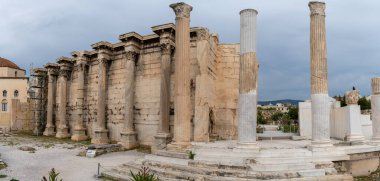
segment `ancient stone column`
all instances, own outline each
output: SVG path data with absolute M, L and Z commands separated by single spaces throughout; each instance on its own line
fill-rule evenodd
M 55 64 L 48 63 L 45 67 L 47 69 L 48 73 L 48 89 L 47 108 L 47 123 L 43 135 L 48 136 L 52 136 L 56 135 L 55 129 L 54 116 L 54 109 L 56 94 L 57 80 L 57 76 L 59 68 L 59 66 Z
M 259 64 L 256 55 L 256 25 L 257 11 L 253 9 L 247 9 L 240 11 L 240 64 L 239 87 L 239 99 L 238 104 L 239 108 L 238 117 L 238 147 L 243 148 L 256 148 L 256 136 L 257 114 L 257 100 L 258 72 Z
M 109 142 L 108 133 L 109 132 L 106 126 L 106 110 L 107 76 L 107 71 L 108 63 L 111 59 L 112 49 L 112 44 L 104 41 L 91 45 L 97 51 L 98 55 L 98 84 L 97 101 L 98 99 L 97 106 L 97 119 L 95 125 L 94 134 L 92 140 L 91 138 L 91 143 L 96 144 L 105 144 Z
M 380 144 L 380 77 L 376 77 L 372 78 L 371 86 L 372 88 L 371 102 L 372 122 L 372 126 L 373 134 L 371 142 L 376 144 Z
M 74 52 L 73 54 L 74 58 L 75 56 L 78 75 L 78 79 L 77 90 L 76 95 L 77 93 L 76 113 L 77 113 L 74 127 L 73 132 L 71 139 L 75 141 L 80 141 L 89 139 L 86 135 L 86 129 L 83 124 L 84 120 L 84 106 L 85 80 L 85 73 L 87 61 L 88 52 Z
M 29 90 L 33 92 L 33 95 L 30 96 L 30 99 L 33 104 L 32 111 L 33 109 L 33 115 L 34 127 L 33 134 L 39 136 L 42 134 L 42 130 L 46 127 L 42 123 L 45 117 L 45 107 L 44 109 L 46 95 L 45 94 L 45 81 L 47 73 L 46 69 L 40 68 L 36 68 L 31 71 L 31 78 L 29 82 Z
M 328 94 L 327 66 L 326 36 L 325 27 L 325 2 L 316 2 L 314 1 L 309 3 L 310 13 L 310 30 L 311 74 L 311 96 L 312 104 L 311 102 L 312 118 L 312 145 L 317 147 L 322 146 L 330 146 L 330 112 L 332 101 Z
M 169 126 L 170 120 L 170 87 L 171 65 L 171 59 L 174 48 L 174 35 L 173 37 L 174 29 L 174 24 L 165 24 L 158 26 L 152 27 L 152 30 L 160 36 L 161 56 L 161 70 L 160 101 L 160 108 L 159 123 L 158 132 L 155 138 L 155 144 L 152 148 L 153 150 L 157 150 L 165 148 L 169 141 L 171 141 L 171 135 L 169 130 L 170 124 Z
M 126 60 L 126 74 L 125 103 L 125 108 L 123 130 L 121 133 L 121 139 L 120 143 L 122 144 L 125 149 L 130 149 L 134 148 L 138 146 L 137 137 L 137 132 L 135 131 L 134 122 L 134 108 L 133 110 L 134 105 L 134 101 L 135 79 L 135 64 L 137 60 L 139 51 L 135 50 L 131 50 L 127 49 L 125 54 Z
M 171 4 L 170 6 L 174 11 L 176 15 L 176 22 L 175 45 L 176 49 L 175 56 L 175 77 L 174 84 L 175 82 L 174 99 L 174 142 L 172 145 L 176 148 L 184 148 L 190 146 L 191 132 L 191 111 L 190 88 L 190 13 L 192 10 L 191 6 L 182 2 L 180 3 Z
M 59 124 L 57 130 L 56 137 L 59 138 L 66 138 L 70 137 L 68 123 L 66 118 L 66 114 L 67 108 L 66 110 L 67 102 L 67 80 L 70 75 L 72 61 L 68 58 L 63 57 L 58 60 L 59 66 L 60 64 L 59 76 L 60 92 L 60 96 L 59 94 L 60 101 L 58 109 Z

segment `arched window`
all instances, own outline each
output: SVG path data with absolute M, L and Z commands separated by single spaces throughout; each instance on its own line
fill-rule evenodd
M 7 91 L 5 90 L 3 90 L 3 97 L 7 97 Z
M 15 98 L 19 96 L 19 91 L 17 90 L 14 91 L 14 96 Z
M 5 112 L 7 111 L 7 100 L 3 99 L 1 104 L 2 104 L 1 108 L 2 106 L 2 111 Z

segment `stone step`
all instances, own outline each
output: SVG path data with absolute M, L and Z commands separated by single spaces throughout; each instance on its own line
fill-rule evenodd
M 315 169 L 315 164 L 311 163 L 290 163 L 292 164 L 287 163 L 285 164 L 251 164 L 250 166 L 252 170 L 253 171 L 257 172 L 264 171 L 291 171 L 304 170 Z
M 160 156 L 175 158 L 186 159 L 190 158 L 189 157 L 188 153 L 184 152 L 178 152 L 163 150 L 158 150 L 153 154 Z
M 257 157 L 296 157 L 311 156 L 313 155 L 312 152 L 306 149 L 279 149 L 273 150 L 275 149 L 268 150 L 265 149 L 261 150 Z
M 239 170 L 248 170 L 250 167 L 246 164 L 239 164 L 233 163 L 227 164 L 211 162 L 203 161 L 192 160 L 190 161 L 189 162 L 189 166 L 194 167 L 206 168 L 221 169 Z
M 145 155 L 145 161 L 153 161 L 166 163 L 171 164 L 173 164 L 187 166 L 189 161 L 191 161 L 188 159 L 174 158 L 162 156 L 154 155 Z
M 255 158 L 256 163 L 261 164 L 292 164 L 301 163 L 299 164 L 306 163 L 310 163 L 314 160 L 313 159 L 312 157 L 284 157 L 280 158 L 276 157 L 258 157 L 260 158 Z
M 249 158 L 239 157 L 218 156 L 216 155 L 195 155 L 194 160 L 199 161 L 204 161 L 211 162 L 228 165 L 233 164 L 245 164 Z
M 323 169 L 311 169 L 309 170 L 302 170 L 298 171 L 298 174 L 302 177 L 314 177 L 325 176 L 325 170 Z
M 207 167 L 197 167 L 178 165 L 159 162 L 151 161 L 148 161 L 144 162 L 144 165 L 149 167 L 152 170 L 159 170 L 163 169 L 167 172 L 174 172 L 189 173 L 199 175 L 223 176 L 232 176 L 238 178 L 254 178 L 256 177 L 256 173 L 248 173 L 248 169 L 240 169 L 242 170 L 236 169 L 232 170 L 232 169 L 217 168 Z

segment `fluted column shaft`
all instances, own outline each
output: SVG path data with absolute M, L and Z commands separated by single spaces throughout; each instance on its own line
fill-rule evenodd
M 312 112 L 312 145 L 330 145 L 330 112 L 332 101 L 328 94 L 327 67 L 327 56 L 326 41 L 325 18 L 325 2 L 309 2 L 310 14 L 310 45 L 311 73 L 311 98 L 312 102 L 311 106 Z
M 97 128 L 100 130 L 106 130 L 106 113 L 105 115 L 106 109 L 105 105 L 106 99 L 106 88 L 107 78 L 106 74 L 107 74 L 106 70 L 107 66 L 107 60 L 103 59 L 101 60 L 99 60 L 98 81 L 98 95 L 97 100 L 98 98 L 97 111 Z
M 372 129 L 373 131 L 372 142 L 379 144 L 380 144 L 380 77 L 374 77 L 371 82 L 372 92 L 371 99 L 371 103 L 372 121 Z
M 257 11 L 253 9 L 245 9 L 240 12 L 240 64 L 239 87 L 239 113 L 238 128 L 238 142 L 240 147 L 255 147 L 256 141 L 257 110 L 257 96 L 258 74 L 258 62 L 256 56 L 256 25 Z
M 170 80 L 171 68 L 171 54 L 173 46 L 169 44 L 161 44 L 161 53 L 162 51 L 161 58 L 161 81 L 160 102 L 160 116 L 159 129 L 159 133 L 169 134 L 170 110 Z
M 85 140 L 88 138 L 85 133 L 85 127 L 83 126 L 84 116 L 84 112 L 83 114 L 84 108 L 84 95 L 85 87 L 84 83 L 85 73 L 86 62 L 81 60 L 79 60 L 77 65 L 78 69 L 78 76 L 77 95 L 77 115 L 72 136 L 71 139 L 75 141 L 80 141 Z
M 174 144 L 181 145 L 190 145 L 191 135 L 191 117 L 190 82 L 190 14 L 192 7 L 184 3 L 178 3 L 170 5 L 170 6 L 174 11 L 176 15 L 176 23 L 175 44 L 176 48 L 175 57 L 175 81 L 174 104 L 175 108 L 174 123 Z
M 61 138 L 66 138 L 70 136 L 68 131 L 68 127 L 66 117 L 66 113 L 67 107 L 66 109 L 67 103 L 67 78 L 69 73 L 62 65 L 61 68 L 59 76 L 60 90 L 60 94 L 59 99 L 60 97 L 60 103 L 58 109 L 58 116 L 60 121 L 58 127 L 56 137 Z
M 53 75 L 52 70 L 48 70 L 48 91 L 47 110 L 47 122 L 44 133 L 42 133 L 46 136 L 51 136 L 55 135 L 55 126 L 53 121 L 54 111 L 55 98 L 56 86 L 56 82 L 57 82 L 56 78 L 56 74 L 54 74 Z
M 135 79 L 135 61 L 137 60 L 138 54 L 137 52 L 133 51 L 127 51 L 125 55 L 126 57 L 126 77 L 125 98 L 125 115 L 123 127 L 123 130 L 121 134 L 121 139 L 120 144 L 122 144 L 125 149 L 130 149 L 134 148 L 138 146 L 137 138 L 137 134 L 135 130 L 134 123 L 134 101 Z

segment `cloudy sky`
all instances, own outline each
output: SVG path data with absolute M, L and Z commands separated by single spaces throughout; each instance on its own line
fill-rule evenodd
M 0 56 L 12 60 L 26 70 L 31 65 L 38 67 L 61 56 L 69 56 L 72 51 L 91 49 L 90 44 L 103 40 L 113 42 L 117 42 L 118 35 L 131 31 L 135 31 L 143 35 L 152 33 L 150 27 L 157 25 L 174 21 L 174 13 L 167 5 L 178 1 L 168 0 L 77 0 L 22 0 L 0 0 Z M 260 60 L 259 85 L 259 94 L 260 100 L 290 99 L 308 99 L 310 94 L 309 25 L 309 17 L 308 0 L 188 0 L 184 1 L 194 7 L 191 16 L 191 26 L 200 26 L 207 27 L 212 32 L 217 32 L 221 43 L 239 43 L 239 11 L 246 8 L 253 8 L 258 10 L 258 56 Z M 368 0 L 346 0 L 342 1 L 332 0 L 326 0 L 326 18 L 329 76 L 329 91 L 331 96 L 341 94 L 354 86 L 365 95 L 370 95 L 370 78 L 376 76 L 380 76 L 380 1 Z

